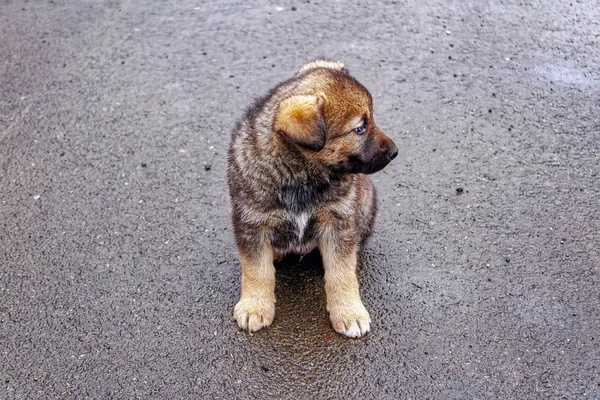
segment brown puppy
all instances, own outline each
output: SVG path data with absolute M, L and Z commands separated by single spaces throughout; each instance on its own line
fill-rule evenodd
M 393 141 L 379 130 L 373 120 L 372 98 L 367 90 L 349 74 L 342 63 L 323 60 L 316 60 L 304 66 L 290 79 L 280 84 L 250 107 L 243 119 L 234 127 L 229 151 L 228 180 L 231 200 L 234 231 L 242 268 L 242 284 L 241 297 L 234 310 L 234 317 L 241 328 L 255 331 L 272 324 L 275 312 L 275 275 L 274 260 L 289 253 L 306 254 L 318 246 L 323 260 L 327 306 L 333 327 L 338 332 L 350 337 L 360 337 L 370 330 L 370 317 L 361 300 L 355 271 L 358 250 L 371 233 L 376 212 L 376 196 L 374 187 L 365 175 L 382 170 L 399 152 Z

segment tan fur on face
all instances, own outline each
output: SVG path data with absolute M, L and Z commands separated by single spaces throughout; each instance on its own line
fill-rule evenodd
M 360 126 L 365 120 L 365 119 L 364 115 L 360 115 L 350 120 L 350 121 L 347 126 L 348 131 L 352 130 Z
M 317 90 L 322 101 L 321 110 L 327 133 L 325 139 L 324 148 L 314 153 L 314 147 L 309 151 L 305 151 L 306 157 L 315 162 L 319 162 L 328 165 L 335 165 L 337 161 L 358 152 L 362 139 L 351 131 L 364 120 L 373 125 L 372 116 L 372 101 L 368 92 L 356 82 L 326 71 L 317 71 L 306 76 L 300 86 L 304 91 Z M 311 143 L 305 135 L 309 136 L 315 133 L 309 129 L 303 130 L 300 143 Z M 284 122 L 285 113 L 281 113 L 276 117 L 279 123 Z M 314 96 L 296 96 L 304 98 L 311 98 Z M 312 137 L 313 143 L 319 139 Z
M 327 122 L 329 129 L 336 133 L 345 132 L 350 121 L 358 116 L 364 117 L 370 120 L 372 107 L 372 101 L 367 91 L 353 81 L 335 76 L 328 88 L 327 93 L 328 101 L 326 101 L 323 108 L 324 116 Z

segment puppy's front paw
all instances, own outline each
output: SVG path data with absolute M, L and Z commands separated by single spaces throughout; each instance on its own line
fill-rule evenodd
M 361 301 L 343 305 L 332 306 L 329 311 L 332 324 L 335 331 L 347 337 L 357 338 L 362 336 L 369 332 L 371 319 L 369 314 L 362 303 Z
M 269 299 L 243 298 L 235 306 L 233 315 L 240 328 L 253 332 L 257 331 L 272 324 L 275 313 L 275 302 Z

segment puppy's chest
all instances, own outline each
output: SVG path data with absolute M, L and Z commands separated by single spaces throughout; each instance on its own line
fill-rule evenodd
M 335 195 L 335 187 L 324 181 L 309 181 L 302 184 L 296 182 L 287 184 L 283 186 L 277 195 L 277 206 L 284 209 L 291 214 L 295 214 L 293 219 L 300 220 L 320 203 L 329 199 Z
M 290 183 L 282 187 L 277 194 L 277 207 L 285 213 L 281 221 L 272 232 L 271 239 L 272 245 L 285 253 L 297 253 L 302 254 L 308 251 L 316 245 L 318 233 L 316 214 L 322 215 L 325 210 L 323 208 L 325 204 L 335 199 L 343 197 L 348 190 L 348 187 L 343 186 L 338 182 L 329 182 L 314 180 L 300 184 L 296 182 Z
M 271 242 L 273 246 L 284 251 L 302 253 L 306 247 L 312 247 L 316 238 L 316 219 L 308 212 L 289 214 L 287 218 L 282 221 L 272 232 L 271 237 Z

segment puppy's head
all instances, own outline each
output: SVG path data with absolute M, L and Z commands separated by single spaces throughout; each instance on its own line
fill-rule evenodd
M 291 145 L 296 146 L 311 163 L 315 163 L 336 173 L 374 173 L 384 168 L 397 155 L 398 150 L 393 141 L 377 128 L 373 118 L 372 98 L 368 91 L 350 75 L 342 63 L 323 60 L 316 60 L 300 68 L 292 80 L 293 84 L 289 94 L 278 103 L 272 128 Z

